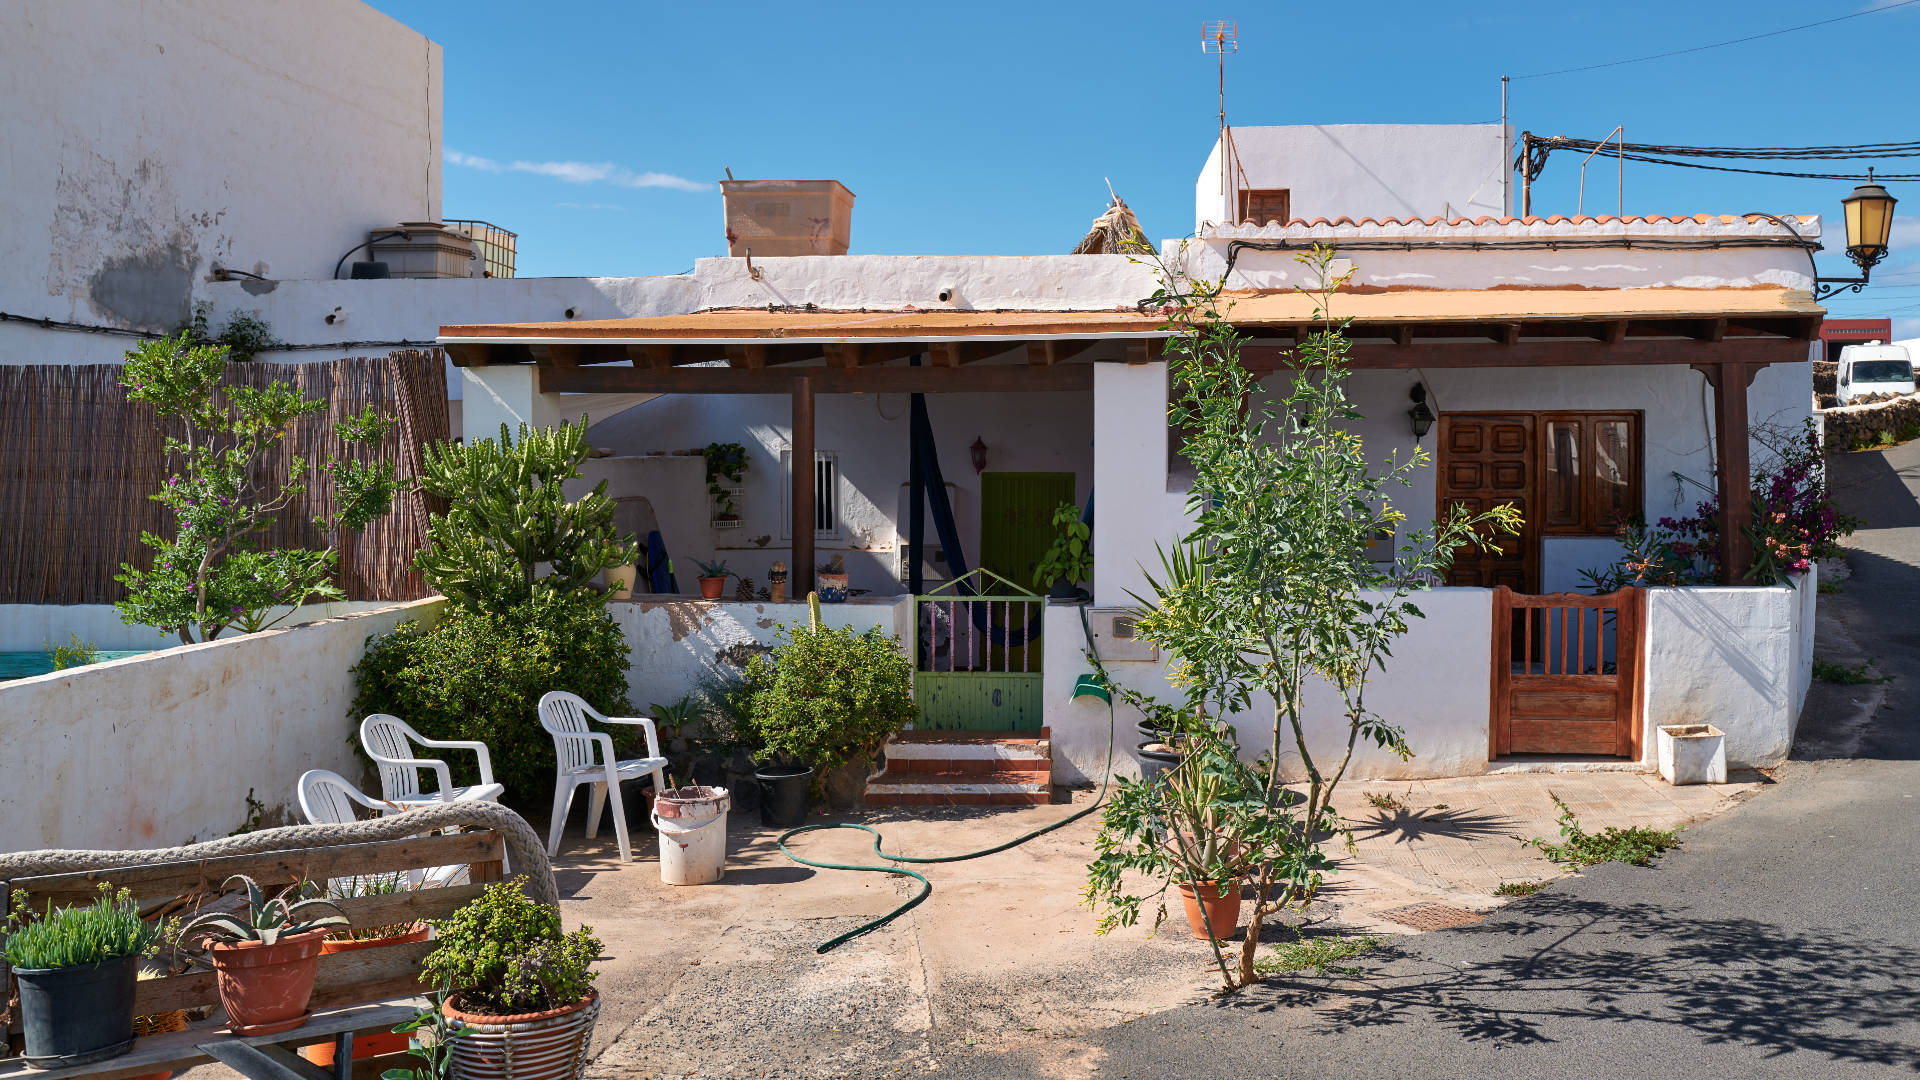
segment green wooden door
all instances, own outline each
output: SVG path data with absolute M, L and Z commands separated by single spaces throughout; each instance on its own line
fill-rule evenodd
M 1075 474 L 990 472 L 981 474 L 981 513 L 980 566 L 1024 588 L 1034 588 L 1033 572 L 1055 537 L 1051 522 L 1054 509 L 1061 502 L 1075 502 Z M 1043 585 L 1037 590 L 1044 593 L 1048 585 Z

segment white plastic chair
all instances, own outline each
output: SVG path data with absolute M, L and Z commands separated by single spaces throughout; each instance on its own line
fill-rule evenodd
M 299 779 L 297 787 L 298 800 L 303 814 L 310 825 L 333 825 L 350 823 L 359 819 L 356 805 L 383 815 L 396 811 L 393 805 L 370 798 L 343 777 L 329 770 L 316 769 L 305 772 Z M 444 866 L 406 871 L 404 877 L 406 890 L 467 883 L 468 867 L 462 863 Z M 355 879 L 345 878 L 329 881 L 329 892 L 337 896 L 358 895 Z M 368 875 L 372 878 L 382 878 L 388 875 Z
M 632 862 L 625 812 L 619 789 L 620 781 L 651 773 L 656 793 L 664 790 L 664 771 L 668 761 L 661 755 L 655 725 L 650 718 L 609 717 L 599 713 L 576 694 L 556 690 L 543 695 L 537 708 L 542 726 L 554 739 L 557 762 L 557 777 L 548 848 L 549 856 L 556 855 L 576 787 L 583 784 L 593 785 L 585 835 L 590 839 L 596 835 L 606 802 L 612 802 L 614 824 L 621 862 Z M 648 757 L 616 761 L 611 735 L 590 731 L 588 716 L 603 723 L 637 725 L 643 729 Z
M 426 739 L 394 715 L 376 713 L 365 718 L 360 730 L 363 746 L 378 768 L 382 790 L 382 800 L 391 805 L 387 812 L 440 802 L 497 801 L 505 788 L 493 780 L 489 750 L 483 742 Z M 452 785 L 449 767 L 443 761 L 415 757 L 413 748 L 415 744 L 429 748 L 470 750 L 478 755 L 480 784 L 461 787 Z M 420 784 L 420 769 L 431 769 L 439 782 L 433 793 L 423 793 Z

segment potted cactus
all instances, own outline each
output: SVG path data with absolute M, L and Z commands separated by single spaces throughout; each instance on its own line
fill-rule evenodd
M 588 926 L 564 934 L 557 910 L 527 898 L 517 880 L 494 884 L 447 919 L 433 922 L 438 947 L 423 962 L 422 982 L 452 990 L 441 1005 L 447 1022 L 463 1034 L 450 1048 L 453 1080 L 511 1076 L 515 1080 L 574 1080 L 583 1073 L 599 1002 L 591 968 L 602 948 Z
M 25 890 L 14 892 L 14 910 L 6 921 L 5 957 L 19 988 L 19 1018 L 24 1029 L 26 1061 L 33 1068 L 50 1069 L 102 1061 L 128 1052 L 133 1047 L 135 987 L 140 959 L 155 950 L 161 928 L 142 920 L 129 890 L 114 892 L 103 882 L 98 899 L 92 905 L 54 910 L 49 902 L 45 915 L 36 918 L 28 907 Z
M 712 562 L 695 559 L 696 564 L 701 568 L 699 580 L 703 599 L 716 600 L 722 597 L 727 579 L 733 574 L 726 561 L 717 560 Z
M 331 933 L 349 926 L 349 920 L 337 905 L 320 897 L 298 899 L 306 884 L 298 882 L 270 899 L 250 877 L 234 875 L 224 885 L 243 884 L 247 903 L 245 912 L 217 912 L 201 915 L 187 924 L 179 936 L 183 944 L 197 937 L 209 940 L 208 956 L 216 972 L 216 986 L 233 1035 L 248 1036 L 278 1033 L 301 1026 L 310 1015 L 309 1007 L 323 942 Z

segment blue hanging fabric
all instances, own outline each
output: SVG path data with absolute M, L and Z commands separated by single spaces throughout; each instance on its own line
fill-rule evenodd
M 980 593 L 966 576 L 969 570 L 946 491 L 937 456 L 937 450 L 923 395 L 914 394 L 910 402 L 910 435 L 920 467 L 929 511 L 939 540 L 946 553 L 948 566 L 960 595 L 976 597 Z M 989 616 L 990 603 L 967 604 L 970 621 L 993 645 L 1021 647 L 1041 637 L 1045 614 L 1044 604 L 1024 629 L 992 626 Z
M 647 558 L 649 570 L 649 586 L 651 592 L 666 594 L 677 593 L 678 590 L 661 532 L 656 529 L 649 532 L 646 540 Z

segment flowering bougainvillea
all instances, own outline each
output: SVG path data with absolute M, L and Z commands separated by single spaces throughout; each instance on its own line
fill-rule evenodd
M 1859 521 L 1839 511 L 1829 494 L 1822 444 L 1811 419 L 1799 432 L 1770 446 L 1772 461 L 1753 475 L 1751 489 L 1752 521 L 1744 527 L 1753 550 L 1753 563 L 1742 571 L 1742 578 L 1756 585 L 1776 585 L 1807 571 L 1817 559 L 1838 557 L 1840 540 L 1858 528 Z M 1697 504 L 1692 517 L 1662 518 L 1652 528 L 1637 519 L 1620 528 L 1624 558 L 1608 570 L 1584 572 L 1597 591 L 1607 591 L 1625 584 L 1656 585 L 1696 584 L 1721 580 L 1720 501 L 1717 494 Z

